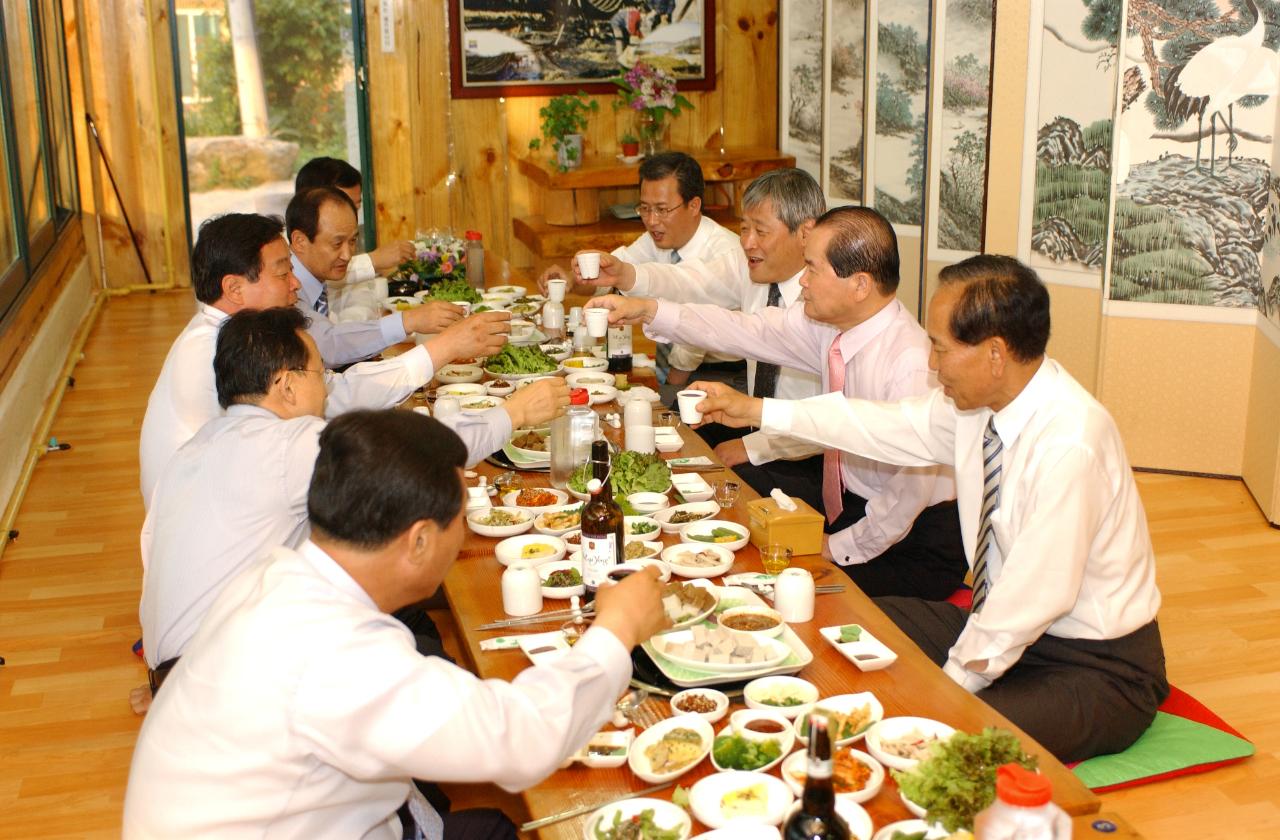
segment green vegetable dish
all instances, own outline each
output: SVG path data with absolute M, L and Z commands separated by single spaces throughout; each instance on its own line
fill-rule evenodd
M 1015 762 L 1030 770 L 1036 769 L 1037 760 L 1023 751 L 1017 738 L 1010 732 L 988 727 L 976 735 L 959 732 L 933 746 L 930 755 L 909 771 L 891 771 L 904 796 L 927 810 L 927 820 L 941 822 L 947 831 L 954 832 L 960 829 L 972 829 L 974 817 L 994 801 L 996 769 L 1003 764 Z
M 679 826 L 668 829 L 656 825 L 654 821 L 654 809 L 643 809 L 639 814 L 624 819 L 620 811 L 615 811 L 611 823 L 605 826 L 606 817 L 602 817 L 592 829 L 596 840 L 679 840 L 681 833 Z
M 752 771 L 767 765 L 781 756 L 781 746 L 775 738 L 758 741 L 735 735 L 721 735 L 714 740 L 713 753 L 716 764 L 725 769 Z
M 517 375 L 522 374 L 545 374 L 554 372 L 558 367 L 557 363 L 538 348 L 533 346 L 519 346 L 508 343 L 496 354 L 489 357 L 484 369 L 493 374 Z
M 481 302 L 482 298 L 478 291 L 471 286 L 465 279 L 455 278 L 443 280 L 431 286 L 428 293 L 424 298 L 451 302 L 460 302 L 477 303 Z
M 639 492 L 664 492 L 671 486 L 671 471 L 662 459 L 653 454 L 624 451 L 613 454 L 610 481 L 615 498 Z M 579 493 L 587 493 L 587 484 L 591 477 L 591 465 L 590 461 L 580 466 L 569 478 L 569 487 Z

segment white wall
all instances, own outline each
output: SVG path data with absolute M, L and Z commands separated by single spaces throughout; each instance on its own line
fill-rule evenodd
M 27 348 L 12 377 L 0 393 L 0 511 L 8 504 L 27 455 L 36 424 L 55 385 L 57 377 L 65 363 L 72 339 L 91 305 L 91 278 L 87 259 L 83 259 L 74 269 L 65 287 L 45 319 L 33 341 Z

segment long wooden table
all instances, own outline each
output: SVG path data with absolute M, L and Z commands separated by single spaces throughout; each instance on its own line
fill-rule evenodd
M 886 716 L 915 715 L 936 719 L 964 731 L 975 732 L 992 725 L 1016 732 L 1026 750 L 1039 758 L 1040 769 L 1052 779 L 1055 801 L 1073 816 L 1096 813 L 1101 801 L 1053 756 L 1004 717 L 950 680 L 858 589 L 850 584 L 843 593 L 818 596 L 814 620 L 791 626 L 811 650 L 815 659 L 798 674 L 816 685 L 823 696 L 871 690 L 884 706 Z M 511 679 L 530 664 L 519 650 L 480 651 L 480 640 L 501 634 L 475 631 L 477 625 L 504 618 L 500 593 L 501 565 L 492 554 L 496 540 L 469 533 L 458 559 L 443 585 L 475 672 L 485 678 Z M 522 794 L 533 820 L 582 805 L 601 802 L 649 786 L 624 767 L 616 769 L 587 769 L 575 764 Z M 862 673 L 819 635 L 818 627 L 857 622 L 899 654 L 897 663 L 880 672 Z M 864 805 L 877 828 L 910 816 L 889 778 L 880 793 Z M 821 583 L 849 582 L 821 556 L 795 557 L 793 564 L 825 575 Z M 581 838 L 585 815 L 546 827 L 539 832 L 541 838 Z M 758 550 L 750 544 L 738 552 L 732 573 L 762 571 Z M 704 442 L 691 430 L 680 427 L 686 445 L 672 456 L 712 455 Z M 668 798 L 676 783 L 686 786 L 714 771 L 707 758 L 657 796 Z M 734 508 L 722 511 L 722 517 L 746 524 L 745 502 L 758 496 L 743 482 L 741 497 Z M 549 485 L 545 473 L 523 473 L 527 486 Z M 486 462 L 478 470 L 491 477 L 500 471 Z M 563 608 L 568 602 L 547 601 L 544 610 Z M 535 632 L 555 629 L 555 623 L 529 628 Z M 606 433 L 616 439 L 620 433 L 605 426 Z M 663 535 L 667 545 L 677 541 L 673 536 Z M 707 475 L 708 481 L 724 476 Z

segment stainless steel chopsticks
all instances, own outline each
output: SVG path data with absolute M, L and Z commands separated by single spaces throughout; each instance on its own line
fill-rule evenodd
M 500 620 L 481 625 L 474 629 L 479 630 L 496 630 L 529 625 L 553 621 L 565 621 L 575 619 L 579 617 L 586 618 L 594 617 L 594 608 L 589 605 L 576 609 L 564 609 L 541 613 L 524 617 Z

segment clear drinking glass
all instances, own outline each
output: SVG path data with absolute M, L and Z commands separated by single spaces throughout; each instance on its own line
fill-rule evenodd
M 725 509 L 733 507 L 737 500 L 740 492 L 740 486 L 738 482 L 730 480 L 721 480 L 716 482 L 714 487 L 715 499 L 720 508 Z
M 760 554 L 763 567 L 766 574 L 777 575 L 789 567 L 792 555 L 791 548 L 782 545 L 772 544 L 761 548 Z

